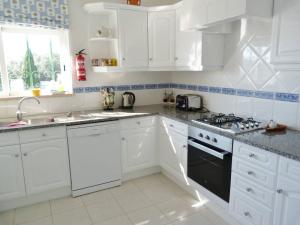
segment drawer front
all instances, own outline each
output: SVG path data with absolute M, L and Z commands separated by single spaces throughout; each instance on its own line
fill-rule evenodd
M 235 141 L 234 144 L 234 153 L 233 151 L 234 156 L 239 157 L 248 161 L 249 163 L 260 166 L 276 173 L 278 161 L 278 156 L 274 154 L 261 149 L 238 142 Z
M 168 130 L 174 131 L 181 134 L 185 136 L 188 136 L 188 125 L 180 122 L 163 117 L 161 117 L 160 124 L 160 125 L 163 129 Z
M 231 183 L 231 187 L 238 190 L 249 197 L 250 198 L 263 204 L 271 208 L 273 207 L 275 195 L 275 192 L 262 187 L 262 186 L 257 185 L 250 181 L 243 178 L 237 174 L 236 173 L 232 173 Z
M 122 130 L 131 129 L 135 129 L 149 127 L 155 126 L 156 121 L 156 117 L 154 116 L 151 116 L 147 117 L 143 117 L 132 119 L 125 119 L 121 120 L 121 128 Z
M 233 157 L 233 159 L 232 170 L 236 173 L 247 179 L 251 180 L 253 182 L 264 186 L 270 189 L 274 189 L 276 184 L 276 177 L 275 173 L 270 172 L 264 169 L 262 169 L 256 166 L 248 164 L 247 162 L 237 158 L 238 157 Z
M 272 225 L 272 211 L 260 204 L 243 195 L 243 194 L 234 189 L 231 190 L 231 195 L 229 207 L 230 214 L 236 218 L 238 220 L 244 225 Z
M 4 146 L 15 145 L 19 144 L 19 137 L 18 132 L 2 132 L 4 133 L 0 133 L 0 146 Z
M 84 126 L 85 125 L 74 126 L 68 127 L 67 134 L 68 132 L 68 137 L 74 137 L 91 136 L 98 135 L 115 132 L 115 131 L 119 131 L 119 128 L 118 123 L 112 123 L 106 124 L 108 123 L 105 123 L 101 124 L 96 124 Z
M 19 132 L 20 140 L 21 143 L 28 143 L 32 142 L 48 140 L 52 139 L 65 138 L 66 136 L 66 127 L 62 126 L 63 127 L 42 128 L 38 129 L 26 130 Z
M 279 173 L 284 176 L 286 176 L 290 178 L 294 179 L 298 181 L 300 181 L 300 162 L 298 161 L 292 160 L 284 157 L 280 157 L 279 166 Z

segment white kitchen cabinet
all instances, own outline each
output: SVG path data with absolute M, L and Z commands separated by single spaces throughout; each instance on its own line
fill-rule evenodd
M 69 162 L 68 157 L 68 148 L 66 139 L 57 139 L 45 141 L 26 144 L 22 144 L 21 148 L 24 170 L 25 179 L 27 194 L 33 194 L 47 191 L 62 187 L 69 186 L 70 184 Z
M 176 21 L 175 10 L 171 10 L 169 11 L 149 12 L 149 21 L 148 19 L 149 27 L 148 25 L 149 33 L 149 66 L 153 68 L 170 68 L 174 66 L 175 48 L 175 26 Z
M 273 13 L 273 0 L 183 0 L 183 7 L 182 26 L 183 30 L 204 30 L 209 27 L 239 19 L 246 17 L 246 18 L 253 17 L 271 18 Z
M 181 181 L 185 181 L 187 174 L 187 136 L 182 133 L 186 128 L 187 131 L 187 126 L 175 121 L 168 119 L 162 118 L 159 129 L 159 141 L 160 159 L 160 163 L 161 167 Z M 177 132 L 177 126 L 179 130 Z
M 23 171 L 22 161 L 21 157 L 20 146 L 16 145 L 17 146 L 8 146 L 0 148 L 0 201 L 5 200 L 21 197 L 25 196 L 26 193 L 25 190 Z
M 300 69 L 300 33 L 300 0 L 275 0 L 273 27 L 272 54 L 271 62 L 279 66 L 283 69 Z
M 150 127 L 146 128 L 132 129 L 121 131 L 122 141 L 122 159 L 123 173 L 126 173 L 136 171 L 142 169 L 150 168 L 157 165 L 157 158 L 156 137 L 156 127 Z
M 299 212 L 300 206 L 300 162 L 282 157 L 280 157 L 279 166 L 278 173 L 279 171 L 277 187 L 274 216 L 274 225 L 300 225 L 300 216 Z
M 119 10 L 118 15 L 119 27 L 120 49 L 120 53 L 121 63 L 122 67 L 129 68 L 146 68 L 148 65 L 148 13 L 145 11 L 121 10 Z

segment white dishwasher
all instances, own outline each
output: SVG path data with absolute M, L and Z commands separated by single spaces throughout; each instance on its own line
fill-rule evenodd
M 119 129 L 119 123 L 115 122 L 108 122 L 106 123 L 101 123 L 82 125 L 71 126 L 67 128 L 69 147 L 70 166 L 71 172 L 72 190 L 72 194 L 74 197 L 93 192 L 112 187 L 117 186 L 121 184 L 121 141 Z

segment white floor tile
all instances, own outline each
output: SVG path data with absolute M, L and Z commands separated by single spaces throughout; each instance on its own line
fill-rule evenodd
M 57 214 L 54 214 L 53 217 L 53 224 L 56 225 L 91 225 L 92 223 L 86 210 L 83 206 L 82 208 L 72 209 L 72 210 Z
M 39 219 L 35 221 L 27 223 L 21 224 L 22 225 L 53 225 L 52 220 L 52 218 L 51 217 L 47 217 L 45 218 Z
M 91 218 L 93 223 L 98 223 L 103 222 L 112 218 L 124 215 L 124 213 L 120 206 L 118 204 L 114 199 L 109 200 L 111 201 L 107 201 L 100 204 L 95 204 L 87 206 L 87 209 L 89 214 Z
M 133 222 L 134 225 L 165 225 L 169 223 L 169 222 L 167 219 L 157 208 L 153 207 L 148 207 L 150 208 L 147 208 L 128 214 L 129 219 Z
M 14 212 L 16 211 L 12 210 L 9 210 L 11 211 L 8 211 L 0 213 L 0 225 L 13 225 L 14 221 Z
M 171 188 L 166 186 L 162 186 L 155 187 L 143 190 L 144 194 L 154 203 L 159 203 L 167 201 L 177 197 L 179 197 L 184 193 L 179 193 Z
M 126 195 L 123 195 L 116 198 L 116 199 L 122 208 L 126 213 L 134 211 L 151 206 L 152 204 L 152 203 L 143 193 L 139 192 L 130 194 Z
M 207 217 L 213 224 L 214 225 L 230 225 L 226 222 L 220 217 L 216 214 L 206 207 L 205 206 L 202 212 L 203 214 L 204 212 L 205 217 Z
M 157 207 L 166 215 L 168 219 L 172 221 L 177 220 L 179 220 L 186 217 L 187 216 L 200 210 L 192 205 L 180 198 L 174 198 L 172 200 L 158 204 Z
M 110 191 L 111 190 L 102 190 L 104 191 L 100 191 L 86 195 L 80 197 L 85 205 L 89 205 L 93 204 L 102 203 L 102 202 L 111 200 L 113 197 Z
M 59 199 L 51 201 L 50 201 L 52 213 L 54 214 L 58 213 L 62 213 L 62 212 L 74 209 L 83 207 L 83 204 L 80 198 L 76 198 L 69 197 L 65 198 Z
M 215 225 L 204 216 L 201 214 L 194 214 L 190 216 L 189 216 L 178 221 L 174 222 L 174 225 Z
M 110 189 L 111 192 L 115 197 L 127 195 L 139 192 L 141 191 L 135 186 L 133 182 L 124 182 L 121 186 Z
M 95 224 L 93 225 L 133 225 L 133 223 L 131 223 L 129 219 L 125 216 L 119 216 L 121 217 L 117 217 L 115 218 L 101 223 Z
M 140 178 L 139 178 L 133 181 L 133 182 L 136 186 L 142 190 L 151 188 L 160 186 L 164 184 L 164 180 L 166 180 L 166 179 L 163 175 L 159 174 L 156 174 L 148 176 Z
M 19 224 L 31 222 L 36 220 L 39 219 L 50 216 L 51 214 L 50 206 L 49 202 L 43 202 L 45 203 L 41 203 L 30 206 L 25 207 L 17 209 L 16 208 L 15 220 L 15 224 Z

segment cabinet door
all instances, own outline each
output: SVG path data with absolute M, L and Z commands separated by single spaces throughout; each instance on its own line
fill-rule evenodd
M 23 171 L 20 149 L 20 146 L 9 146 L 7 147 L 1 147 L 0 150 L 0 200 L 6 200 L 19 197 L 25 196 L 25 189 Z
M 274 215 L 274 225 L 300 225 L 300 216 L 299 212 L 300 206 L 300 182 L 293 179 L 281 176 L 279 176 L 278 181 L 278 188 L 277 186 L 278 191 L 276 195 L 275 210 Z
M 122 134 L 122 159 L 123 173 L 131 172 L 136 170 L 148 168 L 156 165 L 157 161 L 157 155 L 155 143 L 156 143 L 156 132 L 155 134 L 156 128 L 152 127 L 150 128 L 144 128 L 140 129 L 123 131 Z
M 299 64 L 291 67 L 292 68 L 295 66 L 300 69 L 300 22 L 300 0 L 275 0 L 275 10 L 273 24 L 273 30 L 272 59 L 273 64 Z
M 194 70 L 198 69 L 201 65 L 201 36 L 202 38 L 201 32 L 189 32 L 181 31 L 180 26 L 180 22 L 182 13 L 182 9 L 180 8 L 176 10 L 176 50 L 175 61 L 176 67 L 180 67 L 187 68 L 193 70 Z
M 67 140 L 65 139 L 57 139 L 43 142 L 39 142 L 21 145 L 21 149 L 23 161 L 25 180 L 27 192 L 29 194 L 33 194 L 43 192 L 54 189 L 62 187 L 69 186 L 70 184 L 69 166 Z
M 148 15 L 147 12 L 127 10 L 120 10 L 119 13 L 120 41 L 120 50 L 122 62 L 122 67 L 148 67 L 148 23 L 147 19 Z
M 227 0 L 227 13 L 226 17 L 229 18 L 230 18 L 243 15 L 246 13 L 247 0 Z
M 165 127 L 160 127 L 160 147 L 159 145 L 160 151 L 160 162 L 161 166 L 176 177 L 180 179 L 185 178 L 187 173 L 187 137 L 172 131 Z
M 203 28 L 204 25 L 207 24 L 207 0 L 184 0 L 183 3 L 183 14 L 181 19 L 182 23 L 182 29 L 185 30 L 195 30 Z
M 220 21 L 225 19 L 226 18 L 227 0 L 207 0 L 207 23 L 212 23 Z
M 149 15 L 149 65 L 152 67 L 170 67 L 174 65 L 174 60 L 175 38 L 175 11 L 164 11 L 160 12 L 150 12 Z

